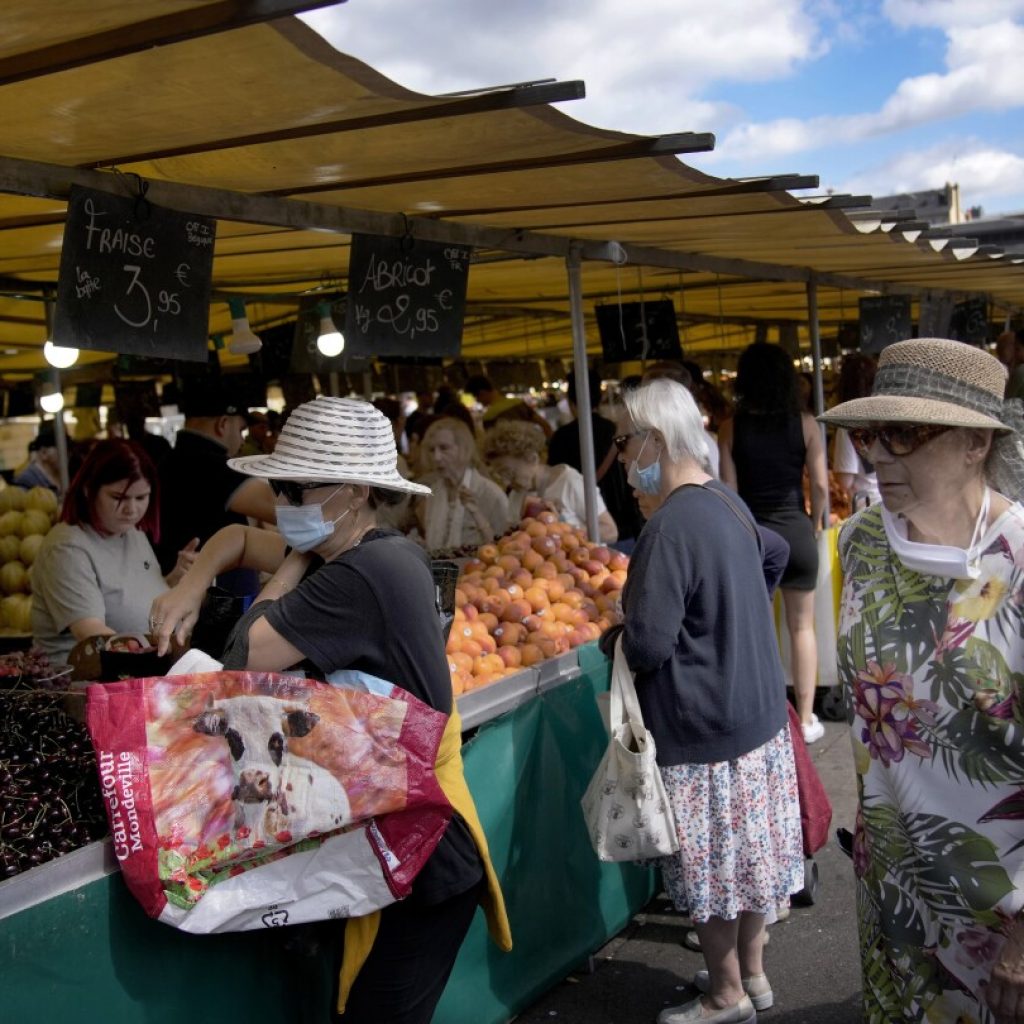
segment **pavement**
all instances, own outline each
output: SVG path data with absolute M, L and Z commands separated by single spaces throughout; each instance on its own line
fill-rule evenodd
M 663 1007 L 689 1001 L 698 993 L 687 983 L 704 965 L 702 957 L 681 945 L 688 924 L 662 893 L 633 918 L 626 928 L 577 970 L 515 1019 L 520 1024 L 652 1024 Z M 861 1021 L 859 965 L 852 865 L 833 839 L 813 858 L 820 874 L 816 902 L 810 907 L 793 907 L 789 918 L 772 926 L 764 962 L 775 993 L 774 1007 L 757 1015 L 768 1024 L 857 1024 Z M 832 836 L 837 827 L 853 828 L 856 805 L 856 790 L 848 727 L 843 723 L 825 722 L 826 736 L 809 748 L 833 805 Z

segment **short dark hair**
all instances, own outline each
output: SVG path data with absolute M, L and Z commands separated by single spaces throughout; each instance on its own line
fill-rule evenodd
M 494 385 L 488 377 L 481 375 L 473 375 L 465 383 L 464 390 L 476 398 L 484 391 L 491 391 L 495 390 Z
M 116 439 L 98 441 L 86 457 L 70 484 L 62 506 L 61 520 L 71 525 L 87 525 L 94 529 L 99 528 L 94 503 L 98 489 L 102 486 L 124 480 L 131 484 L 141 480 L 148 482 L 151 488 L 149 507 L 138 525 L 155 542 L 159 541 L 159 481 L 155 468 L 143 449 L 134 442 Z

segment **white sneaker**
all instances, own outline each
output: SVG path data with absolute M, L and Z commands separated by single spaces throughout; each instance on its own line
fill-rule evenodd
M 805 744 L 809 745 L 814 743 L 821 739 L 825 734 L 825 730 L 823 725 L 815 714 L 812 713 L 810 722 L 806 724 L 802 724 L 801 729 Z

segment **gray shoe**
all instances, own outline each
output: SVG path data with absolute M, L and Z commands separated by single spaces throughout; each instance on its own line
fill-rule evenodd
M 660 1013 L 657 1019 L 657 1024 L 727 1024 L 754 1024 L 758 1016 L 749 997 L 744 996 L 735 1006 L 719 1010 L 713 1010 L 703 1007 L 700 998 L 679 1006 L 667 1008 Z
M 746 994 L 750 999 L 754 1009 L 758 1011 L 768 1010 L 773 1004 L 773 992 L 766 975 L 762 973 L 742 979 L 742 985 Z M 709 972 L 705 970 L 696 972 L 692 984 L 702 993 L 710 992 L 710 981 Z

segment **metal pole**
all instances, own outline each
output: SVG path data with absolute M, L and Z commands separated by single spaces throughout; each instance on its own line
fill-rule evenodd
M 59 474 L 60 486 L 62 496 L 67 492 L 69 485 L 68 447 L 63 408 L 54 416 L 54 429 L 55 443 L 58 455 Z M 44 301 L 44 312 L 47 339 L 52 339 L 54 312 L 54 302 L 51 298 Z M 54 367 L 50 375 L 56 393 L 61 393 L 61 384 L 59 371 Z
M 820 416 L 824 411 L 824 393 L 821 354 L 821 346 L 818 313 L 817 276 L 811 271 L 806 285 L 808 312 L 808 323 L 810 336 L 813 366 L 814 390 L 813 394 L 815 415 Z M 820 427 L 827 468 L 828 462 L 826 426 L 823 422 Z M 824 523 L 826 527 L 830 521 L 830 509 L 829 496 L 826 491 L 824 510 Z
M 569 289 L 576 395 L 577 420 L 579 429 L 582 471 L 584 480 L 586 523 L 588 537 L 595 541 L 599 539 L 596 496 L 597 489 L 591 401 L 589 391 L 586 341 L 582 303 L 581 262 L 579 249 L 574 244 L 566 258 Z

